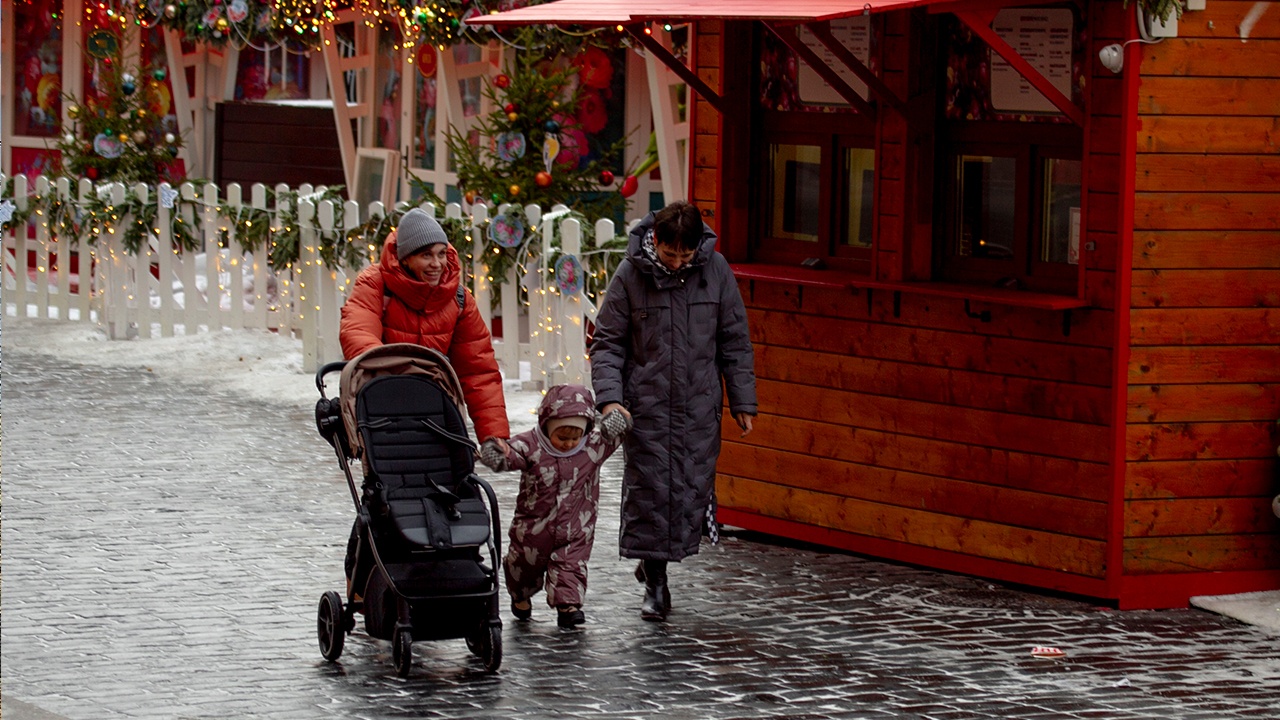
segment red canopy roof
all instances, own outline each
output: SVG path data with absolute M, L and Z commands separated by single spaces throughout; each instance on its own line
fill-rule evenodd
M 766 20 L 787 23 L 824 21 L 863 14 L 935 4 L 940 0 L 556 0 L 548 3 L 471 19 L 468 24 L 477 25 L 511 26 L 537 24 L 599 26 L 624 25 L 647 21 L 676 22 L 710 19 Z

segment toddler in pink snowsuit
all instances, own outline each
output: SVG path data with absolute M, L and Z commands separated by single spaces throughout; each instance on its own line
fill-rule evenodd
M 587 565 L 593 545 L 599 493 L 599 467 L 619 446 L 631 423 L 628 414 L 616 410 L 597 420 L 593 393 L 581 385 L 557 385 L 549 389 L 539 408 L 537 427 L 504 441 L 496 438 L 486 441 L 481 450 L 481 461 L 495 471 L 522 470 L 520 488 L 510 527 L 508 548 L 503 561 L 507 589 L 512 599 L 512 612 L 520 620 L 529 618 L 532 611 L 531 598 L 546 585 L 548 605 L 558 608 L 558 626 L 569 629 L 585 622 L 582 606 L 587 582 Z

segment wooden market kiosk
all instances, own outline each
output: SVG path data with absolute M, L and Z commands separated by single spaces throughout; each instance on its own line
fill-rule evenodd
M 1125 608 L 1185 606 L 1190 596 L 1280 588 L 1280 525 L 1269 507 L 1278 484 L 1276 423 L 1280 407 L 1280 9 L 1237 0 L 1208 0 L 1206 9 L 1186 12 L 1172 31 L 1117 0 L 1046 3 L 993 0 L 705 0 L 560 0 L 490 17 L 495 24 L 542 23 L 617 26 L 656 55 L 665 52 L 652 36 L 667 23 L 690 23 L 693 50 L 688 67 L 666 53 L 665 60 L 695 89 L 689 194 L 717 229 L 746 299 L 756 355 L 761 417 L 745 441 L 727 423 L 717 485 L 722 520 L 736 526 L 912 563 L 1105 599 Z

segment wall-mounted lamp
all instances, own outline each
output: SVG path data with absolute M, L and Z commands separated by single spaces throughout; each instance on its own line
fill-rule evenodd
M 1103 66 L 1112 72 L 1117 74 L 1121 72 L 1123 68 L 1124 59 L 1123 54 L 1123 46 L 1117 42 L 1103 47 L 1099 52 L 1099 59 Z

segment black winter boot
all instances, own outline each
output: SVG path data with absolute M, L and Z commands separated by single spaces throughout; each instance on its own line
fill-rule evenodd
M 645 560 L 639 570 L 643 570 L 645 589 L 645 593 L 641 609 L 641 618 L 647 621 L 664 621 L 670 611 L 671 603 L 670 593 L 667 584 L 666 561 L 656 560 Z

